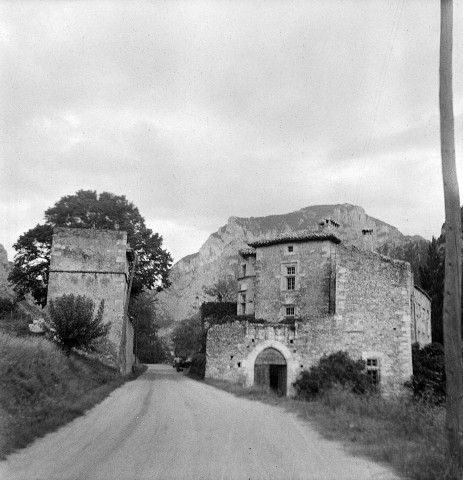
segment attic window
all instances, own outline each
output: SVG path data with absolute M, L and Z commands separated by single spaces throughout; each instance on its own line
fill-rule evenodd
M 288 253 L 293 253 L 294 251 L 294 246 L 292 245 L 288 246 L 287 249 Z
M 295 308 L 293 307 L 286 307 L 286 316 L 294 316 L 295 314 Z M 292 344 L 292 341 L 291 342 Z
M 373 233 L 373 229 L 371 228 L 369 229 L 362 229 L 362 234 L 365 235 L 372 235 Z

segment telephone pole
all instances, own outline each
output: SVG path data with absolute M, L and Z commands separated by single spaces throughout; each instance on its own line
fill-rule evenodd
M 445 263 L 444 308 L 443 314 L 446 382 L 446 425 L 449 448 L 451 456 L 451 478 L 463 479 L 463 368 L 461 334 L 461 223 L 459 189 L 457 177 L 455 155 L 452 77 L 453 0 L 441 0 L 440 58 L 439 71 L 439 96 L 440 118 L 441 153 L 445 206 L 445 226 L 446 244 Z

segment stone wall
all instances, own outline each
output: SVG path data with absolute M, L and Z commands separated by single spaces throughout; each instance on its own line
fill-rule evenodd
M 124 321 L 124 310 L 128 286 L 127 233 L 120 231 L 85 229 L 55 228 L 52 245 L 48 294 L 49 300 L 65 294 L 84 295 L 91 298 L 98 309 L 100 301 L 104 300 L 104 312 L 103 321 L 110 324 L 111 328 L 106 342 L 105 353 L 114 365 L 118 366 L 123 373 L 128 373 L 131 369 L 133 362 L 133 333 L 129 333 L 131 328 L 130 322 Z
M 256 263 L 255 310 L 257 318 L 263 318 L 273 324 L 252 324 L 237 322 L 211 328 L 208 333 L 206 376 L 252 385 L 254 381 L 254 361 L 259 353 L 270 346 L 282 353 L 287 362 L 287 393 L 292 394 L 292 383 L 303 369 L 307 369 L 318 362 L 321 356 L 341 350 L 347 351 L 352 358 L 375 359 L 379 364 L 381 390 L 387 394 L 403 390 L 403 385 L 412 375 L 411 343 L 412 339 L 412 297 L 424 313 L 431 306 L 425 295 L 417 295 L 413 286 L 413 277 L 409 263 L 394 260 L 372 252 L 363 251 L 353 246 L 336 245 L 328 240 L 294 244 L 292 255 L 286 255 L 287 244 L 278 244 L 257 248 Z M 288 263 L 297 264 L 296 287 L 294 293 L 288 293 L 282 286 L 283 274 L 281 267 Z M 289 294 L 293 297 L 291 301 L 298 306 L 295 326 L 276 324 L 283 318 L 282 309 Z M 430 328 L 430 317 L 423 314 L 417 322 Z
M 429 296 L 421 289 L 415 286 L 412 298 L 412 319 L 415 319 L 412 323 L 412 329 L 411 333 L 412 339 L 412 343 L 418 342 L 422 346 L 426 345 L 432 342 L 431 331 L 431 301 Z
M 256 256 L 255 309 L 256 318 L 263 319 L 271 322 L 283 320 L 286 316 L 285 307 L 295 305 L 295 316 L 300 319 L 308 320 L 329 314 L 331 298 L 334 294 L 332 286 L 333 258 L 336 246 L 330 241 L 326 240 L 291 244 L 287 243 L 272 245 L 257 249 Z M 295 289 L 291 291 L 286 289 L 286 282 L 285 267 L 296 264 Z M 292 253 L 288 252 L 288 245 L 293 246 Z

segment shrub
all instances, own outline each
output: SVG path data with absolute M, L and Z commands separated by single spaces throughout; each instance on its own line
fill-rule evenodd
M 206 353 L 195 353 L 192 358 L 189 373 L 190 375 L 203 380 L 205 378 L 206 362 Z
M 201 319 L 203 320 L 208 317 L 220 318 L 231 315 L 236 315 L 237 309 L 237 302 L 204 302 L 200 308 Z
M 328 356 L 324 355 L 319 361 L 319 363 L 308 370 L 303 370 L 293 385 L 299 397 L 308 400 L 312 400 L 322 393 L 330 389 L 335 385 L 339 385 L 349 389 L 358 394 L 362 394 L 374 391 L 374 386 L 365 371 L 365 363 L 362 359 L 356 360 L 351 359 L 347 352 L 339 351 Z
M 15 311 L 16 305 L 16 301 L 12 299 L 4 297 L 0 297 L 0 317 L 1 317 L 8 313 Z
M 65 294 L 51 301 L 49 310 L 50 318 L 50 328 L 53 338 L 60 347 L 69 355 L 72 348 L 77 348 L 90 350 L 94 349 L 94 342 L 98 339 L 107 335 L 110 328 L 109 324 L 103 324 L 104 300 L 101 301 L 96 315 L 94 317 L 95 304 L 90 298 L 83 296 L 76 296 L 72 294 Z
M 437 405 L 445 402 L 446 392 L 445 359 L 444 354 L 444 347 L 438 343 L 433 343 L 420 348 L 419 343 L 414 343 L 412 347 L 413 375 L 411 381 L 411 385 L 415 397 Z

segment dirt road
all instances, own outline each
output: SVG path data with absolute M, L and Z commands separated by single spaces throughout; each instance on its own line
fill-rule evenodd
M 369 461 L 349 456 L 340 445 L 324 440 L 306 423 L 279 408 L 243 399 L 189 379 L 168 366 L 150 366 L 145 374 L 115 391 L 102 403 L 61 429 L 37 441 L 30 447 L 9 456 L 6 461 L 0 463 L 0 478 L 6 480 L 157 480 L 180 479 L 191 480 L 246 479 L 314 479 L 390 480 L 398 478 L 389 470 Z

